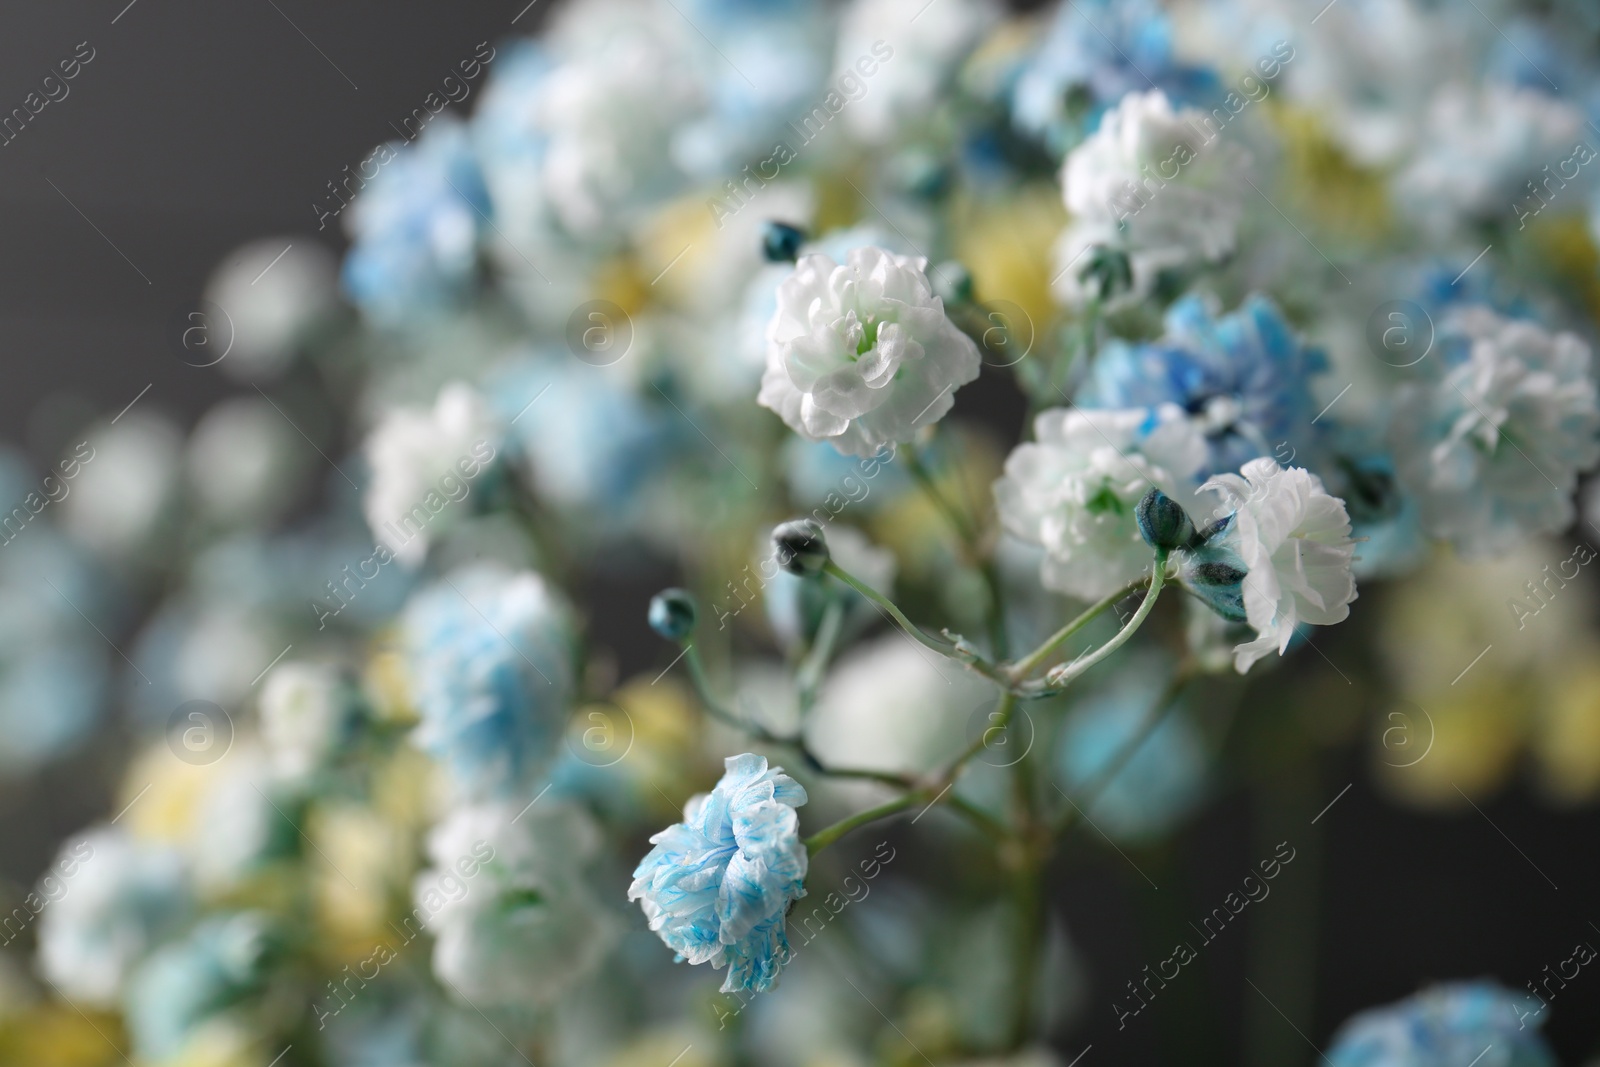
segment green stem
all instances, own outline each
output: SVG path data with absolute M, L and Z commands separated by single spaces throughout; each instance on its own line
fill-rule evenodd
M 1011 667 L 1010 673 L 1014 681 L 1020 681 L 1024 679 L 1046 661 L 1053 652 L 1095 618 L 1127 596 L 1151 584 L 1153 578 L 1145 576 L 1123 587 L 1097 602 L 1046 639 L 1039 647 Z
M 1042 867 L 1031 856 L 1023 860 L 1017 871 L 1013 890 L 1016 928 L 1016 938 L 1013 948 L 1015 968 L 1008 1029 L 1007 1049 L 1012 1050 L 1021 1048 L 1031 1035 L 1035 990 L 1045 934 L 1044 926 L 1046 911 L 1042 882 Z
M 897 813 L 928 799 L 926 790 L 916 790 L 848 817 L 804 839 L 808 854 L 814 855 L 849 832 L 863 825 Z
M 922 490 L 954 529 L 961 541 L 970 549 L 976 544 L 976 533 L 963 514 L 942 493 L 915 446 L 907 445 L 905 452 L 907 468 Z
M 796 681 L 800 711 L 803 716 L 813 705 L 818 686 L 842 631 L 846 605 L 840 597 L 834 596 L 827 605 L 820 625 L 809 651 L 796 673 Z
M 1104 645 L 1088 655 L 1060 669 L 1058 675 L 1049 679 L 1052 685 L 1062 686 L 1074 680 L 1126 643 L 1141 626 L 1152 610 L 1165 582 L 1166 554 L 1158 551 L 1152 571 L 1149 590 L 1136 612 L 1126 625 Z
M 981 536 L 976 524 L 944 496 L 915 446 L 909 444 L 906 449 L 906 466 L 927 497 L 945 517 L 963 544 L 971 561 L 977 565 L 987 590 L 989 600 L 986 620 L 992 655 L 997 661 L 1008 656 L 1008 642 L 1005 630 L 1001 585 L 997 569 L 992 559 L 986 559 L 980 544 Z
M 788 737 L 775 734 L 762 725 L 744 719 L 722 705 L 713 694 L 701 660 L 694 645 L 686 644 L 684 655 L 694 687 L 708 713 L 713 717 L 765 744 L 788 748 L 795 752 L 813 772 L 832 777 L 868 780 L 899 788 L 910 788 L 916 781 L 907 775 L 868 769 L 830 767 L 822 763 L 809 748 L 802 737 Z
M 908 619 L 893 602 L 840 567 L 830 559 L 824 566 L 824 572 L 843 582 L 881 609 L 909 635 L 927 647 L 944 655 L 955 658 L 955 645 L 947 640 L 927 634 Z

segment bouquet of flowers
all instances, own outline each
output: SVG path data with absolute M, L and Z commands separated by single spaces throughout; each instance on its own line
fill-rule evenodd
M 192 364 L 241 383 L 187 435 L 146 406 L 91 425 L 45 481 L 9 458 L 0 475 L 28 504 L 1 552 L 0 764 L 18 776 L 72 751 L 115 703 L 132 741 L 104 820 L 74 836 L 4 926 L 33 956 L 0 958 L 0 1045 L 11 1062 L 181 1067 L 1075 1063 L 1171 1008 L 1233 916 L 1317 879 L 1303 860 L 1343 793 L 1315 774 L 1321 752 L 1367 745 L 1375 785 L 1396 804 L 1455 808 L 1498 790 L 1525 761 L 1550 804 L 1585 804 L 1600 793 L 1600 644 L 1583 576 L 1600 507 L 1582 508 L 1581 477 L 1600 464 L 1600 406 L 1591 347 L 1600 301 L 1597 18 L 1580 0 L 1332 0 L 1074 0 L 1022 14 L 986 0 L 570 0 L 536 36 L 482 43 L 378 151 L 329 185 L 313 211 L 350 238 L 341 265 L 307 239 L 252 244 L 221 267 L 175 341 Z M 1290 930 L 1252 986 L 1287 1036 L 1252 1060 L 1382 1067 L 1554 1064 L 1540 1031 L 1558 987 L 1466 974 L 1311 1039 L 1308 929 Z M 1108 853 L 1137 889 L 1226 787 L 1257 795 L 1260 854 L 1238 891 L 1126 984 L 1084 965 L 1079 913 L 1050 878 L 1076 855 Z

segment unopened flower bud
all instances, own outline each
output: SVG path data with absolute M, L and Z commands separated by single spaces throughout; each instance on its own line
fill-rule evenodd
M 793 574 L 804 576 L 813 576 L 820 573 L 830 558 L 826 541 L 821 527 L 810 519 L 800 519 L 781 524 L 774 529 L 772 537 L 778 560 L 783 569 Z
M 677 588 L 671 588 L 656 594 L 650 602 L 648 614 L 649 625 L 658 635 L 670 641 L 684 641 L 692 632 L 696 622 L 697 612 L 694 600 L 687 591 Z
M 800 249 L 806 238 L 806 232 L 793 225 L 775 220 L 766 220 L 762 232 L 762 246 L 764 257 L 770 262 L 793 262 L 797 260 Z
M 1139 531 L 1144 540 L 1158 551 L 1169 552 L 1188 546 L 1195 536 L 1194 524 L 1181 505 L 1156 488 L 1152 488 L 1136 505 L 1135 516 Z

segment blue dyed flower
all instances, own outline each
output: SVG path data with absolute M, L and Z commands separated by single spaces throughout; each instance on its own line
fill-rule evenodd
M 484 386 L 490 403 L 508 424 L 512 448 L 519 448 L 526 462 L 531 488 L 542 500 L 564 512 L 580 512 L 607 532 L 631 526 L 645 509 L 645 498 L 677 453 L 687 427 L 665 404 L 648 402 L 608 368 L 585 365 L 569 358 L 531 358 L 503 367 Z
M 271 946 L 265 917 L 252 912 L 208 918 L 182 939 L 161 947 L 140 967 L 129 984 L 125 999 L 125 1018 L 139 1056 L 156 1063 L 178 1057 L 201 1024 L 261 987 Z
M 1011 91 L 1012 119 L 1017 128 L 1042 140 L 1057 157 L 1097 126 L 1101 115 L 1128 94 L 1159 87 L 1178 105 L 1197 104 L 1220 85 L 1214 71 L 1180 64 L 1174 55 L 1170 22 L 1158 0 L 1080 0 L 1060 5 L 1042 42 L 1019 71 Z
M 1109 344 L 1095 362 L 1077 400 L 1086 407 L 1154 409 L 1164 403 L 1176 403 L 1198 422 L 1208 442 L 1207 474 L 1235 472 L 1251 459 L 1273 455 L 1286 460 L 1280 449 L 1305 446 L 1315 409 L 1308 380 L 1326 366 L 1323 352 L 1302 343 L 1273 303 L 1261 295 L 1252 295 L 1232 314 L 1217 316 L 1215 307 L 1199 296 L 1184 297 L 1168 310 L 1165 337 L 1150 344 Z
M 447 765 L 464 791 L 473 796 L 502 795 L 523 782 L 542 766 L 561 733 L 572 688 L 572 640 L 569 610 L 563 598 L 535 572 L 515 573 L 487 564 L 462 568 L 412 597 L 403 618 L 408 659 L 422 721 L 413 735 L 414 742 Z
M 786 913 L 793 902 L 806 894 L 803 885 L 809 857 L 798 835 L 797 808 L 808 800 L 804 788 L 762 757 L 748 753 L 726 759 L 726 772 L 711 794 L 694 797 L 685 808 L 685 819 L 650 838 L 655 847 L 637 867 L 628 900 L 638 899 L 651 929 L 685 961 L 730 968 L 721 991 L 768 991 L 792 954 L 785 930 Z
M 1326 1059 L 1335 1067 L 1459 1067 L 1472 1063 L 1480 1067 L 1555 1067 L 1556 1061 L 1538 1033 L 1543 1005 L 1529 995 L 1511 993 L 1490 980 L 1437 985 L 1395 1004 L 1368 1010 L 1349 1019 L 1338 1031 Z
M 343 268 L 343 285 L 353 301 L 377 323 L 393 326 L 415 321 L 420 313 L 449 306 L 471 281 L 476 265 L 479 228 L 489 209 L 488 195 L 464 128 L 447 117 L 440 117 L 411 146 L 385 146 L 391 155 L 351 207 L 347 225 L 353 244 Z
M 1171 711 L 1093 801 L 1086 813 L 1106 834 L 1120 841 L 1147 840 L 1169 831 L 1189 813 L 1204 793 L 1206 758 L 1203 738 L 1180 707 Z M 1133 740 L 1162 697 L 1169 675 L 1154 658 L 1135 658 L 1107 685 L 1077 706 L 1060 736 L 1056 765 L 1069 793 L 1099 779 L 1115 757 Z

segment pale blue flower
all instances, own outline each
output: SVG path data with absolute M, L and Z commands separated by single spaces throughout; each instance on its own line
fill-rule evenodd
M 1539 1034 L 1543 1005 L 1530 995 L 1509 992 L 1490 980 L 1437 985 L 1395 1004 L 1363 1011 L 1346 1022 L 1335 1035 L 1326 1059 L 1335 1067 L 1509 1067 L 1555 1067 L 1556 1061 Z
M 423 313 L 449 307 L 472 280 L 477 262 L 479 230 L 489 210 L 488 194 L 463 126 L 444 115 L 427 126 L 419 139 L 410 145 L 387 145 L 393 155 L 353 202 L 346 219 L 353 244 L 343 267 L 343 284 L 351 299 L 377 323 L 396 327 L 416 320 Z
M 651 837 L 654 848 L 637 867 L 628 899 L 638 899 L 653 931 L 685 961 L 730 968 L 721 991 L 768 991 L 792 953 L 785 929 L 786 913 L 794 901 L 806 895 L 803 884 L 808 867 L 808 852 L 799 838 L 797 808 L 808 800 L 804 788 L 758 755 L 748 753 L 725 760 L 726 772 L 712 792 L 690 799 L 684 820 Z
M 271 947 L 266 917 L 253 912 L 209 917 L 182 939 L 168 944 L 154 952 L 132 977 L 125 996 L 124 1017 L 139 1056 L 153 1062 L 168 1060 L 181 1054 L 190 1037 L 203 1022 L 261 988 Z
M 413 596 L 403 615 L 408 662 L 422 721 L 412 737 L 417 744 L 447 765 L 464 791 L 475 796 L 502 795 L 525 781 L 544 764 L 562 731 L 572 690 L 572 636 L 569 610 L 563 598 L 538 573 L 513 573 L 495 565 L 481 564 L 461 568 Z
M 1011 91 L 1012 119 L 1017 128 L 1039 139 L 1057 156 L 1063 155 L 1078 139 L 1098 126 L 1101 114 L 1129 93 L 1159 87 L 1177 104 L 1200 105 L 1213 91 L 1220 97 L 1219 80 L 1211 70 L 1180 64 L 1174 54 L 1170 22 L 1158 0 L 1079 0 L 1060 5 L 1044 38 L 1019 71 Z
M 1170 831 L 1197 805 L 1205 788 L 1206 756 L 1203 738 L 1181 706 L 1173 709 L 1086 809 L 1088 817 L 1109 836 L 1120 841 L 1148 840 Z M 1075 707 L 1060 736 L 1056 766 L 1069 794 L 1098 780 L 1136 735 L 1162 698 L 1169 674 L 1155 658 L 1131 658 L 1114 679 Z
M 1309 379 L 1325 368 L 1325 354 L 1301 341 L 1273 303 L 1265 297 L 1253 294 L 1233 313 L 1218 316 L 1215 306 L 1199 296 L 1184 297 L 1167 311 L 1165 335 L 1157 342 L 1138 344 L 1115 342 L 1106 346 L 1094 364 L 1077 400 L 1085 407 L 1154 409 L 1162 403 L 1176 403 L 1200 424 L 1209 444 L 1205 474 L 1234 472 L 1250 459 L 1271 455 L 1287 463 L 1291 449 L 1307 449 L 1314 432 L 1309 427 L 1316 413 Z
M 652 391 L 640 396 L 614 368 L 587 365 L 565 354 L 520 360 L 496 370 L 484 385 L 491 405 L 509 425 L 509 444 L 525 461 L 531 490 L 543 501 L 564 514 L 579 513 L 607 533 L 625 531 L 642 516 L 645 495 L 660 481 L 692 429 Z

